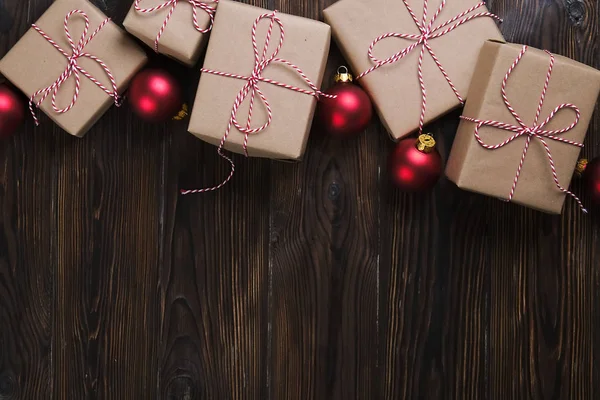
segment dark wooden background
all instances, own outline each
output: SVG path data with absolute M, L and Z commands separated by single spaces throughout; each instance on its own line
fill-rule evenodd
M 562 217 L 554 217 L 459 190 L 444 178 L 432 193 L 409 196 L 388 187 L 384 163 L 392 144 L 377 121 L 358 140 L 338 143 L 313 132 L 304 162 L 292 164 L 235 156 L 239 166 L 232 184 L 213 194 L 179 197 L 178 187 L 215 182 L 228 171 L 214 149 L 186 132 L 187 121 L 156 125 L 141 123 L 126 107 L 110 110 L 83 140 L 69 136 L 44 117 L 42 127 L 35 129 L 31 120 L 13 138 L 0 142 L 0 400 L 72 399 L 188 399 L 596 399 L 600 397 L 600 289 L 600 209 L 585 217 L 570 200 Z M 600 6 L 597 0 L 487 0 L 491 9 L 505 19 L 501 29 L 508 40 L 548 49 L 600 68 Z M 52 0 L 1 0 L 0 56 L 4 55 Z M 333 0 L 256 0 L 256 5 L 316 19 Z M 459 114 L 455 113 L 430 126 L 447 156 Z M 132 0 L 95 0 L 95 4 L 121 23 Z M 583 155 L 600 156 L 600 112 L 597 108 Z M 166 61 L 166 66 L 185 80 L 188 100 L 194 96 L 198 74 Z M 328 75 L 343 61 L 335 47 L 330 56 Z

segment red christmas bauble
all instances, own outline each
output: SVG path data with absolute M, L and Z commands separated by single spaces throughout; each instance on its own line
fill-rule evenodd
M 133 79 L 129 88 L 128 97 L 129 103 L 136 114 L 145 121 L 152 122 L 163 122 L 170 119 L 175 116 L 181 107 L 183 102 L 182 97 L 182 90 L 180 84 L 171 74 L 164 70 L 160 69 L 146 69 L 136 75 Z
M 348 73 L 346 67 L 340 67 L 335 77 L 336 84 L 325 92 L 326 94 L 338 96 L 332 99 L 325 97 L 319 100 L 317 111 L 317 120 L 326 133 L 333 137 L 340 139 L 349 138 L 355 136 L 366 129 L 372 118 L 372 105 L 369 97 L 364 90 L 357 85 L 352 83 L 352 75 Z
M 0 139 L 10 137 L 24 121 L 25 115 L 25 105 L 20 96 L 16 93 L 6 84 L 0 84 Z
M 600 205 L 600 156 L 587 163 L 583 175 L 584 183 L 591 196 L 593 200 L 596 204 Z
M 439 153 L 435 147 L 435 140 L 429 135 L 424 134 L 419 136 L 418 140 L 411 138 L 405 139 L 398 142 L 391 154 L 388 161 L 389 174 L 392 184 L 403 191 L 412 192 L 424 191 L 432 188 L 438 180 L 442 172 L 442 159 Z

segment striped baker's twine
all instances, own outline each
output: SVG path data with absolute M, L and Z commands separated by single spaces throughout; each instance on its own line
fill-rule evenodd
M 486 5 L 483 1 L 464 11 L 447 21 L 434 27 L 434 23 L 447 3 L 443 0 L 431 19 L 427 23 L 428 11 L 428 0 L 424 0 L 423 16 L 420 22 L 407 0 L 402 0 L 421 34 L 409 34 L 390 32 L 377 37 L 369 46 L 368 55 L 374 65 L 359 75 L 356 79 L 360 79 L 383 66 L 394 63 L 402 59 L 416 48 L 421 46 L 418 62 L 418 78 L 422 96 L 421 111 L 419 121 L 419 134 L 423 133 L 423 128 L 426 114 L 427 100 L 426 87 L 423 72 L 423 62 L 426 50 L 428 52 L 441 72 L 460 103 L 465 104 L 463 99 L 430 45 L 430 41 L 445 35 L 462 25 L 476 18 L 483 17 L 489 17 L 501 21 L 497 15 L 489 12 L 481 12 L 467 15 Z M 373 53 L 374 47 L 381 41 L 388 38 L 398 38 L 411 40 L 415 42 L 384 60 L 378 59 Z
M 75 9 L 69 12 L 64 19 L 64 28 L 67 39 L 71 48 L 70 54 L 62 48 L 35 23 L 31 26 L 54 47 L 67 58 L 68 64 L 66 68 L 56 81 L 49 86 L 36 92 L 30 97 L 29 104 L 29 108 L 33 117 L 35 124 L 39 126 L 39 121 L 34 110 L 34 106 L 38 108 L 48 96 L 52 92 L 51 102 L 53 110 L 58 113 L 66 113 L 75 105 L 79 95 L 80 89 L 80 73 L 89 79 L 108 95 L 114 98 L 116 106 L 120 106 L 121 98 L 117 92 L 117 85 L 114 77 L 108 66 L 99 58 L 91 54 L 84 52 L 84 49 L 104 27 L 110 22 L 110 17 L 104 20 L 89 37 L 86 37 L 89 29 L 89 19 L 87 15 L 84 11 Z M 83 57 L 88 58 L 98 63 L 105 72 L 111 82 L 112 90 L 110 90 L 78 64 L 78 60 Z M 75 90 L 70 104 L 64 108 L 58 108 L 56 101 L 57 95 L 63 83 L 67 81 L 71 76 L 75 76 Z M 82 15 L 85 21 L 85 26 L 79 41 L 75 43 L 70 33 L 68 24 L 71 17 L 76 14 Z
M 582 143 L 569 140 L 556 136 L 572 130 L 578 123 L 580 119 L 580 111 L 577 106 L 569 103 L 564 103 L 557 106 L 542 123 L 538 123 L 546 95 L 555 61 L 554 57 L 550 52 L 546 51 L 550 58 L 549 66 L 533 124 L 528 127 L 512 106 L 506 94 L 506 85 L 511 74 L 527 51 L 528 46 L 523 46 L 521 51 L 503 78 L 501 89 L 502 98 L 507 108 L 518 123 L 518 125 L 510 124 L 492 120 L 480 120 L 465 116 L 460 118 L 477 124 L 474 131 L 476 139 L 481 146 L 487 149 L 494 150 L 505 146 L 522 136 L 526 136 L 525 144 L 520 161 L 507 201 L 511 201 L 514 195 L 529 147 L 532 139 L 537 138 L 544 147 L 548 158 L 554 182 L 559 190 L 573 198 L 577 203 L 584 213 L 588 213 L 580 199 L 573 193 L 566 189 L 560 184 L 551 151 L 546 141 L 548 139 L 579 147 L 583 147 Z M 480 136 L 479 131 L 482 126 L 488 126 L 509 131 L 515 133 L 510 137 L 497 145 L 487 145 Z M 561 109 L 571 109 L 575 114 L 575 119 L 570 125 L 562 129 L 550 130 L 543 130 Z
M 200 193 L 218 190 L 228 183 L 234 174 L 235 168 L 234 162 L 222 151 L 233 126 L 244 135 L 243 147 L 245 156 L 249 157 L 247 147 L 249 135 L 258 133 L 268 128 L 273 119 L 272 110 L 269 102 L 258 84 L 263 82 L 304 94 L 313 96 L 318 99 L 322 97 L 335 98 L 336 96 L 323 93 L 318 88 L 304 73 L 299 67 L 286 60 L 276 57 L 282 47 L 285 35 L 283 24 L 275 12 L 262 14 L 255 20 L 252 29 L 252 42 L 255 61 L 251 76 L 246 76 L 201 68 L 202 72 L 235 79 L 245 80 L 246 83 L 235 98 L 228 125 L 218 147 L 218 154 L 230 163 L 231 169 L 229 174 L 224 181 L 215 186 L 202 189 L 188 190 L 181 190 L 181 194 L 187 194 Z M 301 88 L 276 81 L 262 76 L 265 69 L 273 63 L 278 63 L 286 65 L 296 72 L 308 86 L 310 90 Z M 253 128 L 251 124 L 254 106 L 257 95 L 262 102 L 267 112 L 267 120 L 260 126 Z M 259 22 L 264 19 L 269 19 L 270 23 L 261 55 L 256 38 L 256 33 Z M 272 54 L 267 57 L 267 53 L 275 24 L 277 24 L 280 32 L 278 45 Z M 241 105 L 249 96 L 249 109 L 247 119 L 243 125 L 239 123 L 237 114 Z
M 204 34 L 209 32 L 212 28 L 216 11 L 216 8 L 211 6 L 204 1 L 196 0 L 169 0 L 156 6 L 148 8 L 141 8 L 140 3 L 144 0 L 135 0 L 134 7 L 137 12 L 144 13 L 152 13 L 167 7 L 170 7 L 166 17 L 156 37 L 154 45 L 155 52 L 158 53 L 158 48 L 160 39 L 164 32 L 168 23 L 172 16 L 179 2 L 186 1 L 192 6 L 192 17 L 194 26 L 197 31 Z M 199 25 L 197 15 L 197 10 L 200 9 L 207 13 L 210 19 L 209 27 L 203 28 Z M 218 0 L 210 0 L 211 3 L 218 4 Z

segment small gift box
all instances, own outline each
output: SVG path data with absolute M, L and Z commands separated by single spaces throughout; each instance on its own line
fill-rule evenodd
M 171 57 L 189 66 L 194 65 L 198 60 L 202 51 L 206 45 L 213 22 L 218 0 L 135 0 L 123 23 L 126 30 L 154 49 L 157 53 L 161 53 Z
M 295 160 L 301 158 L 305 149 L 317 100 L 322 94 L 319 90 L 325 68 L 330 42 L 330 27 L 317 21 L 267 10 L 235 2 L 222 0 L 219 4 L 219 11 L 216 16 L 189 125 L 189 131 L 201 139 L 232 151 L 258 157 Z
M 33 25 L 0 62 L 0 73 L 30 97 L 30 107 L 35 118 L 34 107 L 38 107 L 66 131 L 75 136 L 82 137 L 113 103 L 118 103 L 122 92 L 135 74 L 147 61 L 145 53 L 115 24 L 86 0 L 58 0 L 52 4 L 37 22 Z
M 568 190 L 574 170 L 600 90 L 600 71 L 564 57 L 521 45 L 493 42 L 487 42 L 483 46 L 469 92 L 469 96 L 447 165 L 446 175 L 461 188 L 510 201 L 552 214 L 560 214 L 566 195 L 570 195 L 583 207 L 578 198 Z
M 358 81 L 370 95 L 382 122 L 395 141 L 418 129 L 422 131 L 423 125 L 439 117 L 462 104 L 466 95 L 480 48 L 487 39 L 503 40 L 496 24 L 498 17 L 488 12 L 483 2 L 474 0 L 357 0 L 341 0 L 324 10 L 325 21 L 331 25 L 334 38 L 358 77 Z

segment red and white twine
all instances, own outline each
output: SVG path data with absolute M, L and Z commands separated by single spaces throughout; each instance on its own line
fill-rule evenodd
M 492 120 L 481 120 L 464 116 L 460 118 L 477 124 L 474 131 L 475 138 L 481 146 L 487 149 L 494 150 L 505 146 L 522 136 L 526 137 L 524 148 L 507 201 L 512 201 L 531 141 L 535 138 L 541 142 L 546 152 L 552 173 L 553 179 L 558 189 L 570 196 L 575 200 L 583 212 L 587 212 L 580 199 L 573 193 L 563 187 L 559 181 L 556 168 L 550 148 L 545 139 L 549 139 L 582 148 L 584 144 L 556 136 L 572 130 L 578 123 L 580 119 L 580 111 L 578 107 L 569 103 L 564 103 L 557 106 L 542 123 L 538 123 L 551 77 L 555 59 L 550 52 L 546 51 L 550 58 L 550 63 L 534 120 L 531 126 L 524 123 L 522 119 L 512 106 L 506 94 L 506 86 L 510 76 L 526 52 L 528 47 L 524 46 L 502 80 L 501 92 L 503 100 L 507 108 L 518 123 L 518 125 L 510 124 Z M 479 131 L 482 126 L 488 126 L 513 132 L 515 133 L 504 141 L 495 145 L 488 145 L 481 138 Z M 565 128 L 553 130 L 545 130 L 544 128 L 554 117 L 562 109 L 571 109 L 576 114 L 573 122 Z
M 194 26 L 197 31 L 204 34 L 210 32 L 214 21 L 214 17 L 216 12 L 216 8 L 211 6 L 204 1 L 196 0 L 169 0 L 156 6 L 148 8 L 141 8 L 140 3 L 144 0 L 135 0 L 134 7 L 137 12 L 144 13 L 152 13 L 163 9 L 167 7 L 170 7 L 166 17 L 156 37 L 154 49 L 158 54 L 158 48 L 159 42 L 179 2 L 186 1 L 192 6 L 192 17 Z M 199 24 L 197 14 L 199 8 L 209 16 L 210 20 L 209 26 L 203 29 Z M 211 3 L 218 4 L 218 0 L 212 0 Z
M 218 190 L 226 184 L 233 176 L 235 169 L 235 165 L 231 158 L 224 154 L 223 149 L 229 135 L 233 127 L 244 134 L 243 148 L 245 156 L 248 157 L 247 147 L 249 135 L 258 133 L 268 128 L 273 119 L 273 113 L 269 102 L 260 87 L 260 83 L 266 83 L 307 95 L 313 96 L 317 99 L 321 97 L 334 98 L 336 97 L 323 93 L 318 88 L 304 73 L 299 67 L 286 60 L 276 57 L 282 47 L 285 36 L 283 24 L 275 12 L 262 14 L 254 21 L 251 38 L 254 52 L 254 66 L 250 76 L 246 76 L 201 68 L 202 72 L 235 79 L 246 80 L 245 84 L 235 98 L 228 125 L 218 147 L 218 154 L 230 163 L 231 167 L 230 173 L 224 181 L 214 187 L 192 190 L 181 190 L 182 194 L 200 193 Z M 310 89 L 305 89 L 273 80 L 262 76 L 266 68 L 273 63 L 278 63 L 286 65 L 293 69 L 304 81 Z M 267 119 L 263 124 L 257 127 L 252 128 L 252 116 L 257 95 L 262 102 L 267 112 Z M 263 49 L 261 54 L 256 38 L 257 25 L 264 19 L 269 19 L 270 23 Z M 267 57 L 267 52 L 275 25 L 279 26 L 279 42 L 273 53 Z M 249 96 L 249 109 L 246 122 L 242 124 L 238 121 L 238 112 L 241 105 Z
M 423 74 L 423 62 L 426 50 L 428 52 L 441 72 L 460 103 L 464 104 L 463 98 L 459 93 L 431 46 L 430 41 L 445 35 L 462 25 L 476 18 L 483 17 L 489 17 L 501 21 L 497 15 L 489 12 L 481 12 L 468 15 L 486 4 L 481 2 L 462 12 L 451 19 L 434 27 L 434 23 L 444 8 L 447 1 L 443 0 L 431 19 L 427 22 L 428 14 L 428 0 L 423 0 L 423 15 L 420 21 L 406 0 L 402 0 L 420 32 L 419 34 L 410 34 L 390 32 L 377 37 L 370 45 L 368 52 L 369 58 L 373 61 L 374 65 L 359 75 L 356 79 L 360 79 L 383 66 L 394 63 L 402 59 L 416 48 L 421 46 L 418 62 L 418 78 L 420 85 L 422 97 L 421 111 L 419 121 L 419 135 L 423 132 L 427 103 L 427 97 L 425 81 Z M 380 60 L 373 53 L 374 47 L 381 41 L 388 38 L 400 38 L 414 41 L 415 42 L 386 59 Z
M 89 28 L 89 19 L 87 15 L 84 11 L 75 9 L 69 12 L 64 19 L 64 28 L 67 39 L 71 48 L 71 52 L 69 53 L 63 49 L 37 25 L 33 23 L 32 27 L 53 46 L 68 59 L 68 64 L 65 70 L 54 83 L 47 87 L 36 92 L 30 97 L 29 106 L 32 115 L 36 125 L 40 125 L 34 110 L 34 106 L 39 107 L 51 92 L 52 94 L 51 100 L 53 110 L 58 113 L 67 113 L 76 103 L 79 95 L 81 82 L 80 73 L 89 79 L 108 95 L 114 98 L 116 106 L 119 106 L 121 99 L 117 92 L 117 85 L 114 77 L 108 66 L 99 58 L 91 54 L 84 52 L 85 48 L 110 21 L 110 17 L 103 21 L 93 32 L 88 38 L 87 35 Z M 112 90 L 110 90 L 78 64 L 79 58 L 88 58 L 99 64 L 105 72 L 111 82 Z M 75 76 L 75 90 L 70 104 L 64 108 L 58 108 L 56 101 L 57 95 L 61 87 L 71 76 Z M 85 21 L 85 26 L 79 41 L 75 43 L 70 33 L 68 24 L 71 17 L 76 14 L 81 15 Z

